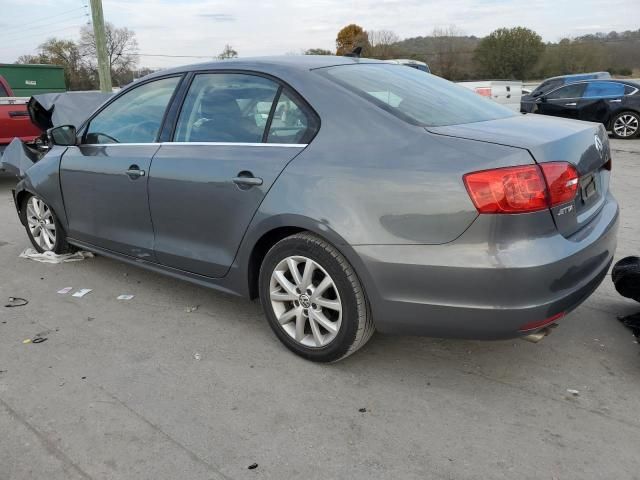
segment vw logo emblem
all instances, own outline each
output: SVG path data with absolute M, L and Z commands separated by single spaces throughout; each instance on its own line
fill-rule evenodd
M 595 147 L 601 157 L 603 156 L 603 144 L 601 139 L 597 135 L 594 137 L 594 141 Z
M 310 308 L 311 306 L 311 302 L 310 298 L 307 294 L 303 294 L 299 296 L 300 305 L 304 308 Z

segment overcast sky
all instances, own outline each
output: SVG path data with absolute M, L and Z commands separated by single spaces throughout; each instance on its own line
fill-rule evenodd
M 545 41 L 556 41 L 563 37 L 610 30 L 636 30 L 640 28 L 640 0 L 352 0 L 103 0 L 105 19 L 119 27 L 128 27 L 136 32 L 140 53 L 148 55 L 173 55 L 216 56 L 228 42 L 243 56 L 253 56 L 290 53 L 309 48 L 334 49 L 336 32 L 346 24 L 357 23 L 368 30 L 386 29 L 394 31 L 403 38 L 430 34 L 435 27 L 454 25 L 468 35 L 484 36 L 496 28 L 522 25 L 537 31 Z M 0 0 L 0 62 L 13 62 L 20 54 L 35 53 L 38 45 L 51 36 L 76 39 L 79 27 L 88 20 L 87 0 Z M 141 65 L 154 68 L 198 62 L 206 59 L 141 56 Z

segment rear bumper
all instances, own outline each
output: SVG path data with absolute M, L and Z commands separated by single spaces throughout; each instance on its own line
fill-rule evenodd
M 529 214 L 508 216 L 481 215 L 457 241 L 442 245 L 370 245 L 353 247 L 362 260 L 367 271 L 363 277 L 377 330 L 386 333 L 484 339 L 512 338 L 523 335 L 523 325 L 544 320 L 577 307 L 597 288 L 605 276 L 615 253 L 619 210 L 615 199 L 609 194 L 598 215 L 585 227 L 568 239 L 559 234 L 550 215 L 533 217 Z

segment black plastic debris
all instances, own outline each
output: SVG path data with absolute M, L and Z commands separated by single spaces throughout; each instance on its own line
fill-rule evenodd
M 622 259 L 615 264 L 612 271 L 612 280 L 617 291 L 621 295 L 627 298 L 630 298 L 640 302 L 640 257 L 634 256 L 630 256 Z
M 622 317 L 617 317 L 625 326 L 631 330 L 633 334 L 636 338 L 640 339 L 640 313 L 635 314 Z
M 36 344 L 45 342 L 49 338 L 45 337 L 41 337 L 37 336 L 32 339 L 31 343 Z
M 8 303 L 3 306 L 7 308 L 21 307 L 26 305 L 29 303 L 26 299 L 18 297 L 9 297 L 8 299 Z
M 249 464 L 248 469 L 253 470 L 251 469 L 256 469 L 258 466 L 258 464 L 256 463 L 254 463 L 250 465 Z
M 359 411 L 361 413 L 366 413 L 367 411 L 367 409 L 365 408 L 360 408 Z

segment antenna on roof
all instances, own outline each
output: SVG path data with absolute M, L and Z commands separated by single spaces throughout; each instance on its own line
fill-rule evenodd
M 351 53 L 348 53 L 343 56 L 348 57 L 361 58 L 362 48 L 361 46 L 358 46 L 353 49 Z

